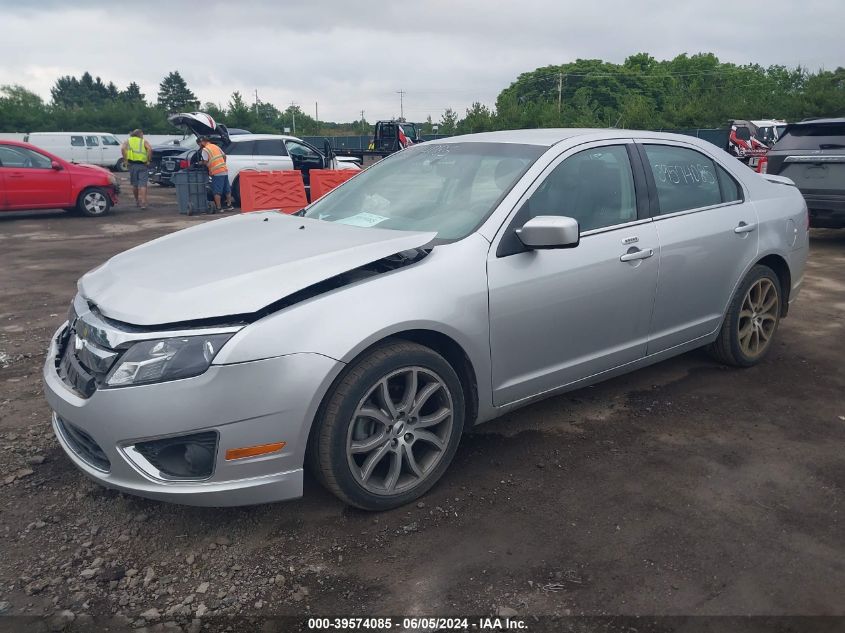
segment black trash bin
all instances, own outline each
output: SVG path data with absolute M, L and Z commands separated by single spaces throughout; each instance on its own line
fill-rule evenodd
M 208 171 L 204 166 L 199 168 L 191 168 L 182 170 L 173 175 L 172 181 L 175 186 L 180 214 L 192 215 L 209 212 L 210 207 L 207 195 L 207 189 L 209 181 Z

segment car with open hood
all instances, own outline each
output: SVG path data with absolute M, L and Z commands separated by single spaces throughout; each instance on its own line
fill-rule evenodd
M 261 171 L 300 170 L 307 191 L 310 184 L 309 174 L 311 169 L 340 169 L 361 170 L 353 158 L 336 157 L 328 143 L 322 152 L 310 144 L 294 136 L 271 134 L 254 134 L 239 130 L 235 133 L 216 121 L 207 113 L 195 112 L 172 115 L 168 120 L 173 124 L 184 128 L 195 134 L 195 138 L 206 136 L 223 150 L 226 155 L 229 178 L 235 200 L 240 203 L 240 172 L 246 170 Z M 174 172 L 194 166 L 201 158 L 195 142 L 193 148 L 179 154 L 161 159 L 158 177 L 159 181 L 171 181 Z
M 103 485 L 147 497 L 190 504 L 222 506 L 259 503 L 300 497 L 306 464 L 327 488 L 349 504 L 373 510 L 396 507 L 423 495 L 445 472 L 466 429 L 534 401 L 606 379 L 705 345 L 723 363 L 746 368 L 762 361 L 771 350 L 779 324 L 801 288 L 808 249 L 807 210 L 800 193 L 787 178 L 759 175 L 706 141 L 679 135 L 623 130 L 546 129 L 474 134 L 412 146 L 384 159 L 293 216 L 271 211 L 230 217 L 177 232 L 119 254 L 81 278 L 66 320 L 52 338 L 44 367 L 45 390 L 59 443 L 78 469 Z

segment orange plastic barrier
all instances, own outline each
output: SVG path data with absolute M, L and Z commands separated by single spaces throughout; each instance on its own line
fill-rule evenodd
M 241 212 L 277 209 L 289 214 L 304 208 L 308 204 L 301 172 L 297 170 L 291 171 L 271 171 L 267 172 L 251 171 L 242 171 L 239 176 Z
M 335 170 L 313 169 L 309 171 L 310 177 L 311 201 L 313 202 L 344 182 L 361 172 L 358 170 Z

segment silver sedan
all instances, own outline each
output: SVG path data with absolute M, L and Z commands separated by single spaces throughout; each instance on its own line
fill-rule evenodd
M 400 506 L 422 495 L 444 474 L 466 429 L 536 400 L 587 385 L 706 345 L 720 362 L 748 368 L 769 353 L 779 324 L 800 289 L 808 250 L 807 208 L 789 179 L 758 175 L 713 145 L 686 136 L 618 130 L 562 129 L 484 133 L 417 145 L 381 161 L 293 217 L 275 212 L 241 214 L 172 234 L 116 256 L 81 279 L 67 319 L 53 337 L 43 372 L 56 435 L 73 463 L 103 485 L 148 497 L 197 505 L 241 505 L 300 497 L 306 463 L 327 488 L 349 504 L 375 511 Z

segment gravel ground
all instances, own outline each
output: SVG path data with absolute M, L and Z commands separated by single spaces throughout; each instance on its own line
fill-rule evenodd
M 531 406 L 468 433 L 445 479 L 416 505 L 377 515 L 349 509 L 309 480 L 302 500 L 258 507 L 219 509 L 181 507 L 118 494 L 88 481 L 67 461 L 52 435 L 39 372 L 49 337 L 62 320 L 79 276 L 113 254 L 150 239 L 215 217 L 186 218 L 175 213 L 173 190 L 152 188 L 151 208 L 143 212 L 124 202 L 106 219 L 86 219 L 52 212 L 0 216 L 0 551 L 0 614 L 50 616 L 50 628 L 87 630 L 92 617 L 109 616 L 118 624 L 157 630 L 257 630 L 220 616 L 517 614 L 521 616 L 630 615 L 845 615 L 845 494 L 845 374 L 842 359 L 845 348 L 845 231 L 813 231 L 806 286 L 779 333 L 776 347 L 764 365 L 748 370 L 727 369 L 697 351 L 624 377 Z

